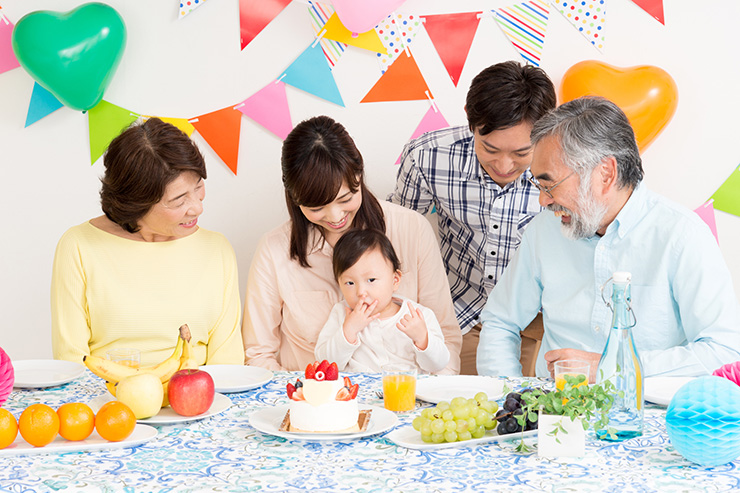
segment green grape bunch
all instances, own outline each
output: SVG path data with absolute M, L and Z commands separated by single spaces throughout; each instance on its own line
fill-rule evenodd
M 499 407 L 496 401 L 489 401 L 486 393 L 480 391 L 473 398 L 455 397 L 450 402 L 444 401 L 439 402 L 436 406 L 423 409 L 420 415 L 415 418 L 412 423 L 413 428 L 421 433 L 422 440 L 426 443 L 438 443 L 464 441 L 476 438 L 482 438 L 488 430 L 494 429 L 497 423 L 494 417 Z

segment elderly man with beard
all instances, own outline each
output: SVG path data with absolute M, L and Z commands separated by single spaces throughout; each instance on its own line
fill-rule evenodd
M 520 248 L 489 297 L 481 316 L 483 324 L 477 356 L 478 371 L 483 375 L 521 376 L 518 354 L 520 331 L 542 310 L 545 329 L 543 343 L 536 365 L 536 376 L 551 376 L 555 361 L 566 359 L 589 360 L 593 382 L 599 360 L 610 331 L 611 313 L 600 295 L 615 271 L 627 271 L 632 273 L 632 306 L 637 321 L 633 334 L 646 376 L 689 376 L 709 374 L 721 365 L 740 359 L 740 310 L 729 273 L 713 235 L 696 214 L 648 190 L 644 184 L 642 164 L 632 128 L 622 110 L 604 98 L 585 97 L 564 104 L 535 123 L 531 136 L 534 152 L 531 168 L 534 183 L 540 190 L 540 204 L 548 209 L 537 216 L 523 235 Z

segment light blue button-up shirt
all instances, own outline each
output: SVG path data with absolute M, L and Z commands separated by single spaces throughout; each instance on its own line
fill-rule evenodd
M 525 232 L 519 249 L 491 294 L 481 315 L 483 325 L 477 355 L 478 372 L 483 375 L 521 376 L 519 359 L 520 332 L 542 308 L 545 331 L 536 366 L 536 376 L 549 376 L 543 354 L 552 349 L 571 348 L 601 353 L 606 343 L 613 315 L 602 299 L 600 288 L 617 270 L 632 273 L 632 305 L 637 321 L 633 333 L 645 376 L 689 376 L 709 374 L 725 363 L 740 360 L 740 310 L 729 272 L 716 242 L 709 229 L 696 214 L 652 192 L 640 184 L 603 235 L 576 241 L 563 237 L 559 220 L 550 210 L 540 213 Z M 609 300 L 612 291 L 609 284 L 603 295 Z

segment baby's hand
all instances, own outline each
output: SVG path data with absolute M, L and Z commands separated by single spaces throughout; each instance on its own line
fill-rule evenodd
M 407 301 L 410 313 L 404 316 L 397 324 L 397 328 L 411 338 L 418 349 L 423 351 L 428 347 L 428 331 L 422 313 L 420 309 L 415 309 L 410 302 Z
M 379 314 L 371 315 L 377 306 L 378 302 L 377 299 L 368 305 L 365 301 L 365 297 L 362 296 L 354 308 L 345 307 L 346 315 L 343 325 L 343 330 L 346 340 L 353 345 L 357 342 L 357 334 L 363 330 L 370 322 L 378 318 Z

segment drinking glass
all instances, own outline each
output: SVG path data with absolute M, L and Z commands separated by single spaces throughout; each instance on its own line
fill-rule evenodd
M 383 391 L 384 407 L 390 411 L 399 412 L 405 412 L 415 409 L 415 400 L 416 380 L 417 370 L 415 366 L 400 364 L 390 364 L 382 367 L 383 379 Z
M 107 359 L 111 360 L 123 365 L 129 366 L 133 368 L 140 368 L 141 353 L 138 349 L 128 348 L 116 348 L 106 352 Z
M 565 378 L 566 375 L 573 376 L 585 375 L 586 379 L 582 382 L 576 385 L 576 387 L 588 384 L 588 381 L 590 366 L 589 362 L 582 360 L 561 360 L 555 362 L 554 368 L 555 382 L 557 390 L 563 390 L 566 383 Z

